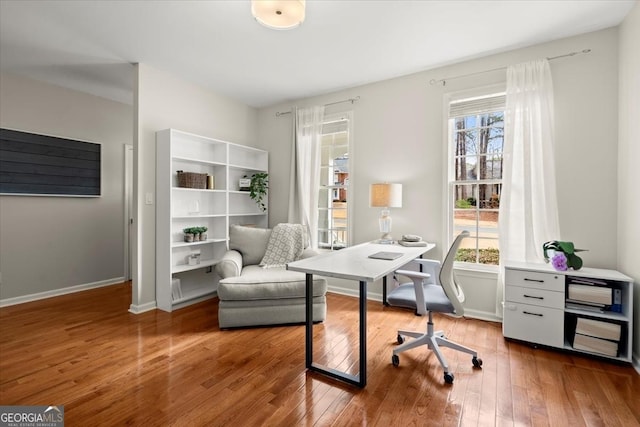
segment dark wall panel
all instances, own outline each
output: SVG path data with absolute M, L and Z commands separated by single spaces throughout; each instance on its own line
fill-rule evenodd
M 0 129 L 0 193 L 10 194 L 57 195 L 82 196 L 100 196 L 101 182 L 101 148 L 99 144 L 5 129 Z

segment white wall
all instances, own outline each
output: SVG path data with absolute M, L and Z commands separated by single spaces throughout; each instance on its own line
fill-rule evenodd
M 205 88 L 180 79 L 166 72 L 155 69 L 145 64 L 138 64 L 136 68 L 136 82 L 134 106 L 135 113 L 134 170 L 134 199 L 134 220 L 137 230 L 135 256 L 137 262 L 132 268 L 134 290 L 131 311 L 138 312 L 155 307 L 155 204 L 145 206 L 145 193 L 151 193 L 155 197 L 155 132 L 163 129 L 172 128 L 250 146 L 257 146 L 257 110 L 234 100 L 219 95 Z
M 393 210 L 393 234 L 414 233 L 438 244 L 438 251 L 429 255 L 441 258 L 445 236 L 444 219 L 446 146 L 443 131 L 443 97 L 445 93 L 505 82 L 505 71 L 499 71 L 448 81 L 446 86 L 430 85 L 430 80 L 487 70 L 544 57 L 550 57 L 589 48 L 593 53 L 553 61 L 551 66 L 554 80 L 556 109 L 556 142 L 558 190 L 562 240 L 574 241 L 578 247 L 590 249 L 583 256 L 586 265 L 593 267 L 616 268 L 617 162 L 617 29 L 610 29 L 569 38 L 389 80 L 260 110 L 260 147 L 271 152 L 270 223 L 286 221 L 291 135 L 291 115 L 275 117 L 275 111 L 287 111 L 292 105 L 305 106 L 327 103 L 359 96 L 361 100 L 352 106 L 348 103 L 329 107 L 329 112 L 350 109 L 354 111 L 354 167 L 352 183 L 355 195 L 353 210 L 355 243 L 377 238 L 377 210 L 368 207 L 368 185 L 380 180 L 403 183 L 403 208 Z M 477 281 L 465 275 L 464 284 L 470 310 L 490 316 L 494 314 L 493 299 L 485 296 L 495 294 L 496 282 L 483 275 Z M 380 283 L 369 287 L 374 296 L 380 294 Z
M 640 367 L 640 223 L 640 199 L 637 195 L 640 181 L 640 130 L 638 120 L 640 116 L 640 3 L 636 5 L 620 26 L 619 37 L 619 133 L 618 168 L 618 268 L 634 279 L 635 287 L 634 345 L 633 350 L 636 367 Z
M 117 282 L 122 280 L 124 273 L 124 201 L 123 197 L 124 175 L 123 165 L 124 145 L 132 143 L 133 111 L 131 106 L 29 79 L 7 74 L 0 74 L 0 127 L 99 143 L 102 143 L 102 197 L 95 198 L 0 196 L 0 269 L 2 276 L 0 299 L 5 304 L 64 293 L 66 288 Z

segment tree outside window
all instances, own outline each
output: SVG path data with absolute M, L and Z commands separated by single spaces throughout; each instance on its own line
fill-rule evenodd
M 450 177 L 450 208 L 452 228 L 451 240 L 464 229 L 471 232 L 470 238 L 464 240 L 456 256 L 456 261 L 476 264 L 499 265 L 498 230 L 499 210 L 502 182 L 504 127 L 504 106 L 499 110 L 478 112 L 450 117 L 450 146 L 453 154 Z

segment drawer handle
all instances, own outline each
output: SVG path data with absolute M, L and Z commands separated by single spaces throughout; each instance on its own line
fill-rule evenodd
M 534 299 L 543 300 L 544 298 L 545 297 L 535 296 L 524 294 L 523 296 L 526 298 L 530 298 Z
M 524 278 L 524 281 L 527 281 L 540 283 L 544 283 L 544 280 L 536 279 L 534 279 Z
M 540 317 L 543 317 L 543 314 L 535 313 L 524 311 L 523 310 L 523 314 L 532 315 Z

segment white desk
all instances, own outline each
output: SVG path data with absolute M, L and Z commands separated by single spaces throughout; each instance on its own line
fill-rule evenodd
M 434 243 L 421 247 L 407 247 L 395 244 L 391 245 L 387 244 L 366 243 L 344 249 L 326 253 L 286 264 L 288 270 L 306 273 L 306 368 L 312 371 L 318 372 L 360 387 L 366 387 L 366 284 L 384 277 L 435 247 Z M 360 352 L 360 370 L 358 375 L 352 375 L 313 363 L 313 337 L 312 294 L 313 274 L 359 281 L 360 286 L 359 292 L 360 336 L 359 340 Z M 403 253 L 400 257 L 393 260 L 387 260 L 373 259 L 368 256 L 378 252 L 394 252 Z

